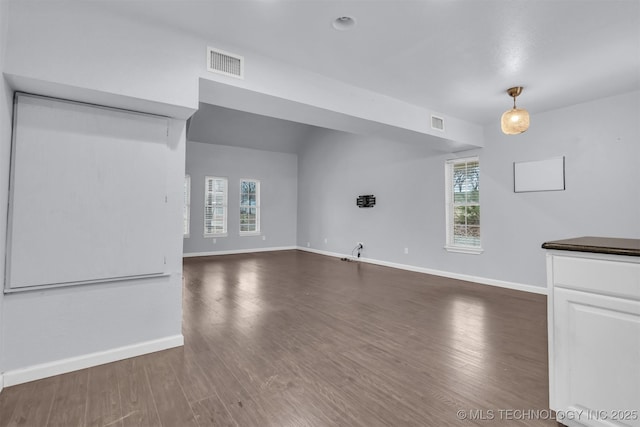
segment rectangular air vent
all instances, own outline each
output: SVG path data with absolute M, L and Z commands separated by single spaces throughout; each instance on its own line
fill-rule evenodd
M 208 47 L 207 52 L 207 70 L 212 72 L 242 79 L 244 78 L 244 57 L 237 55 L 218 49 Z
M 439 131 L 444 131 L 444 120 L 443 118 L 432 115 L 431 116 L 431 125 L 432 129 L 441 130 Z

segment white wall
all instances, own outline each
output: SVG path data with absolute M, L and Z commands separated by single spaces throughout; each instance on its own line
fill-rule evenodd
M 198 107 L 198 71 L 203 59 L 204 46 L 196 39 L 163 27 L 150 25 L 140 20 L 111 14 L 96 3 L 59 1 L 46 1 L 10 2 L 11 26 L 8 38 L 7 63 L 6 71 L 21 84 L 38 90 L 39 94 L 53 90 L 54 84 L 62 86 L 66 94 L 75 88 L 89 89 L 94 97 L 101 96 L 116 107 L 123 106 L 136 110 L 166 114 L 186 119 Z M 46 86 L 39 85 L 40 81 L 49 82 Z
M 29 368 L 37 365 L 138 344 L 144 342 L 181 336 L 182 238 L 181 222 L 182 210 L 182 181 L 184 174 L 185 129 L 187 123 L 183 120 L 171 120 L 167 160 L 167 190 L 170 215 L 163 244 L 167 247 L 167 267 L 168 277 L 154 278 L 44 290 L 5 295 L 3 324 L 4 342 L 3 371 Z
M 167 277 L 3 295 L 0 354 L 0 372 L 4 372 L 5 385 L 54 372 L 46 367 L 57 366 L 58 371 L 77 368 L 79 359 L 97 361 L 92 355 L 105 352 L 118 357 L 179 344 L 181 339 L 182 239 L 182 186 L 184 174 L 186 133 L 186 117 L 197 108 L 197 67 L 189 55 L 200 48 L 192 40 L 138 22 L 116 19 L 108 14 L 97 16 L 88 12 L 92 5 L 58 2 L 11 2 L 8 7 L 11 18 L 8 36 L 0 39 L 7 42 L 6 62 L 0 63 L 15 88 L 79 100 L 177 117 L 170 121 L 167 160 L 167 183 L 169 220 L 164 243 L 167 247 Z M 0 204 L 6 206 L 9 171 L 10 91 L 3 85 L 0 106 Z M 4 256 L 6 239 L 4 225 L 1 229 L 0 250 Z M 0 211 L 0 219 L 6 225 L 6 209 Z M 8 2 L 0 1 L 5 13 Z M 136 347 L 127 353 L 120 350 Z
M 640 169 L 636 166 L 640 155 L 639 139 L 640 93 L 635 92 L 531 116 L 531 129 L 522 135 L 508 137 L 500 132 L 498 120 L 485 128 L 485 148 L 456 154 L 460 157 L 479 154 L 481 164 L 481 210 L 483 255 L 449 253 L 443 249 L 445 240 L 444 187 L 444 161 L 454 155 L 430 155 L 423 147 L 325 130 L 316 131 L 299 155 L 298 245 L 325 251 L 348 254 L 359 240 L 366 246 L 363 256 L 372 259 L 453 273 L 540 287 L 546 286 L 544 253 L 540 246 L 544 241 L 586 235 L 640 238 Z M 566 192 L 513 193 L 513 162 L 544 159 L 566 155 Z M 354 204 L 358 194 L 375 194 L 378 203 L 373 209 L 359 209 Z M 409 254 L 404 254 L 404 247 L 409 247 Z
M 283 153 L 195 142 L 188 142 L 186 153 L 186 172 L 191 178 L 191 198 L 190 237 L 184 239 L 184 255 L 209 253 L 221 251 L 237 251 L 253 249 L 292 247 L 296 246 L 297 216 L 297 154 Z M 205 176 L 228 177 L 228 237 L 204 238 L 204 202 Z M 261 236 L 239 236 L 239 182 L 243 177 L 261 180 Z
M 6 44 L 8 29 L 8 3 L 0 0 L 0 206 L 7 206 L 8 202 L 8 188 L 10 156 L 11 134 L 11 117 L 12 91 L 6 83 L 2 74 L 5 64 L 5 58 Z M 7 213 L 7 209 L 0 209 L 0 251 L 0 276 L 4 281 L 5 271 L 6 227 Z M 2 336 L 2 327 L 0 327 L 0 391 L 3 387 L 2 372 L 3 351 L 4 347 Z M 5 323 L 3 306 L 4 294 L 0 293 L 0 325 L 3 325 Z
M 485 137 L 488 143 L 481 153 L 482 186 L 491 190 L 482 193 L 483 215 L 489 228 L 486 241 L 487 259 L 492 271 L 516 281 L 534 284 L 545 284 L 544 253 L 539 246 L 543 241 L 582 236 L 605 236 L 640 239 L 640 169 L 637 165 L 640 158 L 640 92 L 636 91 L 629 94 L 602 99 L 532 116 L 530 130 L 514 138 L 502 134 L 497 122 L 485 128 Z M 545 159 L 566 156 L 566 191 L 555 192 L 513 193 L 513 162 Z

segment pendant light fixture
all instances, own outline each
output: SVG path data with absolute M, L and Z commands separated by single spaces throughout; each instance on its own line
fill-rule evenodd
M 508 110 L 502 115 L 501 122 L 501 126 L 503 134 L 512 135 L 519 134 L 525 132 L 529 126 L 529 114 L 527 110 L 518 108 L 516 106 L 516 97 L 522 93 L 522 87 L 513 87 L 507 90 L 507 92 L 513 99 L 514 104 L 512 109 Z

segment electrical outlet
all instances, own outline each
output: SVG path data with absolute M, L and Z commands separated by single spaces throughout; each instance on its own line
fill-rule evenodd
M 328 242 L 328 238 L 324 238 L 324 243 L 327 244 Z
M 212 241 L 213 244 L 216 244 L 217 241 L 216 238 L 213 238 Z
M 310 242 L 307 242 L 306 246 L 307 244 L 307 247 L 310 247 Z
M 267 240 L 266 239 L 266 235 L 263 235 L 262 238 L 263 241 Z
M 405 247 L 404 250 L 404 254 L 409 254 L 409 248 Z

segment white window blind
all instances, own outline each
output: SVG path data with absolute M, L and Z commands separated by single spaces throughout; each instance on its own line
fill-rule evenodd
M 466 252 L 477 253 L 481 252 L 480 208 L 479 161 L 478 157 L 448 160 L 445 165 L 446 181 L 446 220 L 447 228 L 446 233 L 447 237 L 446 248 L 452 250 L 459 250 Z
M 190 175 L 186 175 L 184 182 L 184 196 L 183 219 L 183 233 L 184 237 L 189 237 L 190 233 L 190 200 L 191 196 L 190 179 Z
M 226 235 L 227 231 L 227 211 L 228 189 L 228 182 L 227 178 L 215 177 L 206 176 L 205 181 L 205 202 L 204 225 L 204 236 L 217 236 Z
M 42 287 L 69 286 L 168 274 L 165 259 L 171 252 L 166 243 L 167 227 L 171 228 L 172 201 L 167 199 L 168 162 L 170 150 L 167 144 L 167 118 L 69 101 L 17 93 L 14 108 L 10 200 L 8 224 L 5 291 L 11 292 Z
M 260 232 L 260 181 L 248 179 L 244 179 L 240 181 L 240 234 L 254 234 Z

